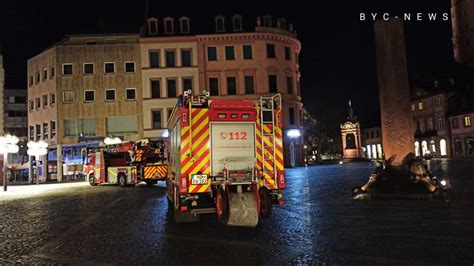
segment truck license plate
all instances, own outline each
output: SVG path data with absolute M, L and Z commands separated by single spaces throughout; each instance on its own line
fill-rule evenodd
M 208 183 L 207 176 L 208 175 L 192 175 L 192 184 L 195 185 L 207 184 Z

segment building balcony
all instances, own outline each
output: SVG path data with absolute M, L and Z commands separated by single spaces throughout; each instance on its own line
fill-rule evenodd
M 414 134 L 415 139 L 426 138 L 431 137 L 438 136 L 438 134 L 437 130 L 433 129 L 432 130 L 428 130 L 423 132 L 419 131 L 415 131 Z

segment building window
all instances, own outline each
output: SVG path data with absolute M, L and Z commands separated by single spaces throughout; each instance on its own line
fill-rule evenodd
M 168 98 L 177 97 L 177 88 L 176 79 L 167 79 L 167 96 Z
M 95 99 L 95 91 L 93 90 L 85 90 L 84 93 L 84 101 L 87 102 L 93 102 Z
M 125 61 L 125 73 L 134 73 L 135 71 L 135 62 L 131 61 L 127 61 L 126 63 Z
M 190 33 L 189 18 L 185 17 L 182 17 L 179 19 L 180 23 L 180 32 L 186 34 L 186 33 Z
M 161 110 L 153 110 L 152 112 L 151 110 L 152 116 L 152 129 L 161 129 L 162 127 L 162 121 Z
M 419 110 L 423 110 L 423 102 L 419 102 L 418 104 L 418 108 Z
M 276 58 L 275 49 L 275 45 L 273 44 L 266 44 L 267 56 L 267 58 Z
M 9 96 L 8 99 L 8 103 L 13 103 L 11 104 L 15 103 L 15 96 Z
M 74 100 L 74 91 L 63 91 L 63 103 L 72 103 Z
M 39 141 L 41 138 L 41 126 L 40 124 L 36 124 L 36 141 Z
M 136 133 L 138 128 L 137 124 L 137 116 L 115 116 L 111 117 L 107 117 L 106 120 L 106 131 L 108 134 L 129 133 Z
M 52 120 L 53 121 L 50 121 L 51 138 L 54 138 L 56 135 L 56 121 Z
M 38 110 L 41 106 L 40 98 L 38 97 L 35 99 L 36 103 L 36 109 Z
M 149 51 L 149 62 L 150 68 L 159 68 L 160 66 L 160 55 L 159 51 Z
M 290 47 L 285 47 L 285 59 L 287 60 L 291 60 L 291 51 Z
M 108 62 L 104 63 L 104 73 L 109 74 L 113 74 L 115 71 L 115 63 L 111 62 Z
M 243 45 L 243 58 L 246 59 L 251 59 L 253 58 L 252 51 L 252 46 L 250 45 Z
M 456 117 L 452 119 L 452 128 L 455 129 L 459 128 L 459 122 L 457 117 Z
M 48 134 L 49 132 L 48 127 L 48 123 L 43 123 L 43 139 L 48 139 Z
M 181 52 L 181 66 L 186 67 L 188 67 L 192 65 L 191 49 L 182 49 Z
M 34 80 L 33 76 L 30 76 L 29 79 L 29 86 L 32 86 L 34 82 Z
M 437 125 L 439 130 L 444 130 L 444 118 L 442 114 L 438 114 L 437 117 Z
M 39 71 L 35 73 L 35 84 L 38 84 L 40 81 L 40 72 Z
M 207 51 L 208 61 L 217 61 L 217 48 L 215 47 L 207 47 Z
M 380 131 L 378 130 L 375 131 L 376 135 L 376 138 L 380 138 Z
M 48 106 L 48 95 L 43 95 L 42 98 L 43 102 L 43 106 L 44 108 Z
M 237 88 L 236 77 L 227 77 L 227 94 L 230 95 L 236 95 L 237 93 Z
M 254 82 L 254 77 L 252 76 L 245 76 L 245 93 L 248 94 L 253 94 L 255 93 Z
M 220 15 L 215 17 L 216 32 L 225 32 L 225 25 L 224 16 Z
M 158 79 L 152 79 L 154 80 L 150 80 L 150 86 L 151 94 L 151 98 L 161 98 L 161 89 L 160 82 L 162 82 Z
M 52 66 L 50 68 L 50 79 L 54 78 L 55 74 L 55 68 L 56 67 Z
M 34 126 L 29 126 L 29 140 L 34 141 Z
M 278 92 L 277 87 L 277 76 L 275 75 L 270 75 L 268 76 L 269 92 L 272 93 L 276 93 Z
M 225 56 L 226 60 L 233 60 L 235 59 L 234 46 L 225 46 Z
M 44 83 L 45 79 L 46 81 L 48 77 L 47 72 L 47 68 L 46 68 L 44 69 L 43 70 L 42 80 Z
M 158 34 L 158 20 L 155 18 L 150 18 L 147 20 L 148 24 L 148 34 L 153 35 Z
M 425 102 L 425 108 L 428 109 L 430 108 L 431 104 L 431 100 L 430 99 L 426 99 Z
M 415 104 L 411 104 L 411 108 L 412 112 L 414 112 L 416 108 Z
M 56 100 L 55 99 L 55 93 L 50 93 L 50 105 L 53 106 L 54 105 Z
M 63 73 L 61 74 L 66 75 L 72 75 L 73 73 L 73 64 L 63 64 L 62 67 L 62 71 Z
M 87 119 L 64 119 L 64 136 L 95 136 L 96 134 L 96 119 L 94 118 L 89 118 Z
M 173 51 L 169 50 L 165 52 L 166 58 L 166 67 L 175 67 L 176 65 L 176 60 L 175 51 Z
M 34 102 L 35 101 L 31 100 L 29 102 L 29 111 L 33 111 L 34 109 Z
M 439 96 L 435 98 L 435 107 L 440 107 L 441 105 L 441 97 Z
M 287 90 L 288 94 L 293 94 L 293 81 L 292 77 L 287 77 Z
M 164 27 L 165 25 L 164 33 L 167 34 L 173 34 L 174 32 L 174 19 L 170 17 L 166 17 L 164 20 Z
M 210 95 L 213 96 L 218 96 L 219 94 L 219 85 L 218 78 L 209 78 L 209 85 Z
M 182 79 L 183 83 L 183 91 L 187 91 L 189 90 L 193 91 L 193 79 L 191 78 L 184 78 Z
M 427 120 L 427 129 L 430 131 L 434 129 L 434 124 L 433 119 L 432 117 L 428 117 Z
M 94 64 L 92 63 L 84 63 L 83 66 L 83 73 L 86 74 L 93 74 L 94 72 Z
M 169 120 L 172 114 L 173 110 L 173 108 L 168 108 L 167 111 L 167 120 Z
M 289 109 L 289 123 L 290 125 L 294 125 L 295 123 L 295 108 L 291 107 Z
M 232 17 L 232 18 L 233 31 L 242 31 L 242 16 L 237 14 Z
M 115 101 L 116 97 L 116 90 L 114 89 L 106 89 L 105 92 L 105 101 Z
M 419 126 L 421 133 L 424 133 L 425 131 L 425 126 L 424 119 L 420 119 L 419 122 Z
M 463 121 L 464 127 L 471 127 L 471 119 L 470 115 L 467 115 L 463 117 Z
M 263 17 L 263 21 L 264 27 L 272 27 L 272 17 L 270 15 L 266 15 Z
M 126 100 L 135 100 L 136 98 L 136 89 L 134 88 L 127 88 L 125 92 L 126 94 Z

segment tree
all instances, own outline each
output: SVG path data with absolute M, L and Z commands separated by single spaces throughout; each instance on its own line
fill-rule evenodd
M 305 148 L 305 161 L 312 161 L 314 155 L 317 162 L 321 159 L 321 155 L 325 154 L 336 155 L 340 154 L 341 148 L 341 144 L 340 137 L 334 132 L 330 132 L 327 128 L 325 124 L 317 119 L 315 115 L 304 109 L 303 114 L 304 142 Z

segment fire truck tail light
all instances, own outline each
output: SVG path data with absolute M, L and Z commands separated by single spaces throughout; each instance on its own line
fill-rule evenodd
M 280 189 L 284 189 L 286 188 L 285 173 L 284 171 L 280 171 L 282 172 L 278 172 L 278 177 L 277 175 L 278 181 L 277 179 L 278 184 L 278 188 Z
M 183 212 L 187 211 L 187 206 L 181 206 L 181 211 Z
M 180 194 L 187 194 L 188 191 L 187 186 L 187 177 L 181 177 L 180 180 Z

